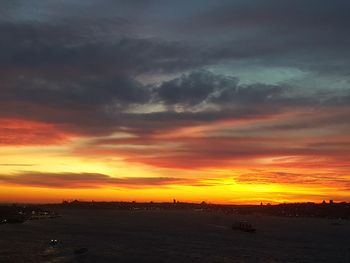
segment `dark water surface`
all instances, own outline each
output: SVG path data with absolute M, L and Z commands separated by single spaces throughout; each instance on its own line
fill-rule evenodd
M 283 218 L 259 216 L 247 216 L 239 219 L 247 219 L 258 229 L 255 234 L 231 230 L 230 226 L 236 217 L 231 216 L 192 211 L 128 211 L 106 210 L 61 210 L 62 218 L 32 221 L 17 225 L 0 225 L 0 263 L 17 262 L 23 263 L 58 262 L 212 262 L 310 262 L 350 263 L 350 222 L 325 219 L 299 218 Z M 51 239 L 58 239 L 58 245 L 52 247 L 49 243 Z

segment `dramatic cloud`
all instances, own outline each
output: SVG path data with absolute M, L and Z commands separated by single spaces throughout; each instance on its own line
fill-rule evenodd
M 58 188 L 90 188 L 113 187 L 135 188 L 152 187 L 158 187 L 177 184 L 189 184 L 193 183 L 196 184 L 196 182 L 181 178 L 163 177 L 152 177 L 148 178 L 132 177 L 117 178 L 102 174 L 86 173 L 82 173 L 78 174 L 74 173 L 47 173 L 23 172 L 23 173 L 12 175 L 0 175 L 0 180 L 3 184 L 24 186 L 31 187 Z
M 236 173 L 236 181 L 244 185 L 252 182 L 291 185 L 304 184 L 316 187 L 313 180 L 324 180 L 324 184 L 337 184 L 343 186 L 345 172 L 350 166 L 349 156 L 350 72 L 349 2 L 345 0 L 312 0 L 308 1 L 260 0 L 120 1 L 103 0 L 71 1 L 8 0 L 0 2 L 0 145 L 1 181 L 9 184 L 64 188 L 106 188 L 124 185 L 128 188 L 169 185 L 202 185 L 197 180 L 205 170 L 207 178 L 219 176 L 223 180 Z M 35 162 L 32 173 L 18 173 L 15 166 Z M 111 177 L 104 174 L 119 174 L 126 166 L 136 168 L 122 178 Z M 325 169 L 313 177 L 308 179 L 309 169 Z M 264 176 L 248 172 L 249 169 L 262 169 Z M 328 180 L 327 174 L 331 174 L 334 181 Z

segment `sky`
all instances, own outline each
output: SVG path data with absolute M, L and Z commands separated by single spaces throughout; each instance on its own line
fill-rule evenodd
M 174 198 L 181 201 L 235 204 L 250 204 L 333 200 L 350 202 L 350 21 L 348 0 L 215 0 L 123 0 L 2 0 L 0 7 L 0 202 L 58 202 L 75 199 L 83 200 L 170 201 Z

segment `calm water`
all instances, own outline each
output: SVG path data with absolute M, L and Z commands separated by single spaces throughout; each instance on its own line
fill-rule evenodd
M 30 221 L 20 225 L 0 225 L 0 263 L 24 262 L 41 262 L 217 262 L 339 262 L 350 263 L 350 221 L 342 222 L 339 226 L 334 220 L 322 219 L 280 218 L 272 217 L 253 216 L 245 217 L 259 230 L 254 234 L 234 231 L 229 228 L 235 217 L 231 216 L 210 214 L 201 212 L 171 211 L 124 211 L 102 210 L 62 210 L 63 218 L 34 221 Z M 57 246 L 51 247 L 49 242 L 52 238 L 60 241 Z

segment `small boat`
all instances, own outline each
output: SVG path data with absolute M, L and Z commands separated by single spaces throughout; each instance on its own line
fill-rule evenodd
M 52 246 L 56 246 L 58 244 L 58 240 L 56 239 L 51 239 L 50 242 L 51 247 Z
M 256 229 L 252 227 L 252 225 L 247 221 L 237 221 L 232 224 L 232 229 L 235 230 L 240 230 L 246 232 L 255 233 L 256 231 Z
M 20 215 L 12 215 L 8 217 L 7 216 L 6 223 L 13 224 L 23 223 L 27 220 L 26 219 L 24 216 Z

